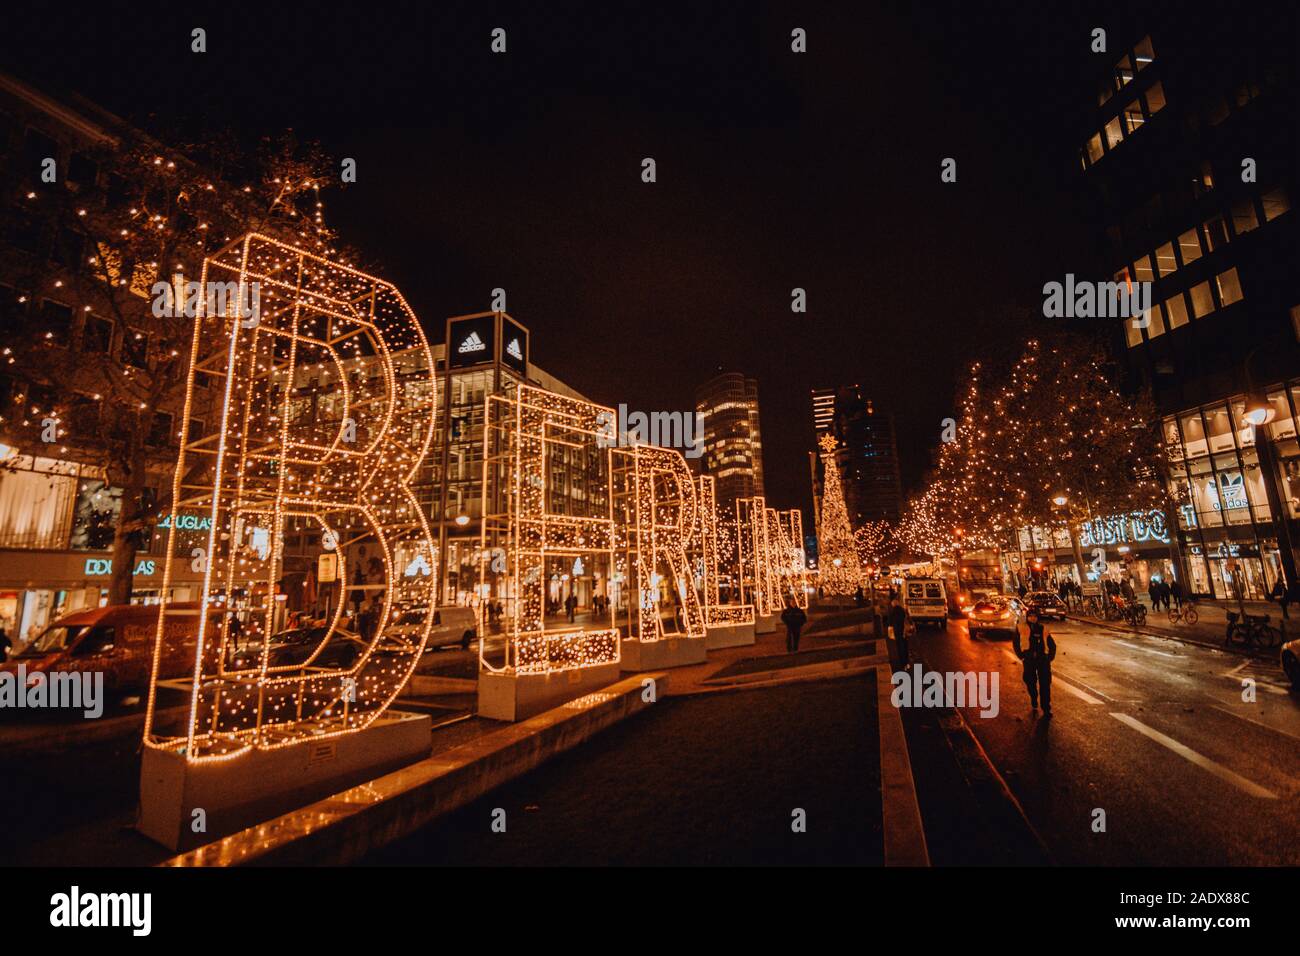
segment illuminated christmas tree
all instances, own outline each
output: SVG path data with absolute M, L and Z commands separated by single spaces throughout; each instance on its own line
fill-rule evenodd
M 837 440 L 827 433 L 820 440 L 824 470 L 824 489 L 818 538 L 820 584 L 826 593 L 832 595 L 852 595 L 860 585 L 861 571 L 853 534 L 844 500 L 838 467 L 834 457 Z

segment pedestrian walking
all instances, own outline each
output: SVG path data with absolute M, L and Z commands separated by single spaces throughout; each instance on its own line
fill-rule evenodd
M 787 633 L 787 653 L 795 653 L 799 652 L 799 646 L 801 630 L 807 620 L 807 616 L 803 610 L 797 606 L 793 598 L 786 598 L 786 606 L 781 615 L 781 621 L 785 625 Z
M 567 613 L 568 621 L 573 623 L 576 608 L 578 603 L 575 595 L 571 592 L 565 600 L 565 608 Z
M 888 621 L 892 632 L 897 650 L 897 669 L 904 669 L 907 665 L 909 659 L 907 629 L 909 622 L 908 614 L 896 595 L 891 600 L 891 606 L 888 617 Z
M 1290 599 L 1289 590 L 1280 577 L 1275 583 L 1270 595 L 1270 599 L 1275 600 L 1279 603 L 1283 619 L 1288 619 L 1288 612 L 1287 610 Z
M 1022 651 L 1022 633 L 1020 628 L 1015 629 L 1014 652 L 1023 664 L 1023 676 L 1031 701 L 1031 711 L 1036 711 L 1041 697 L 1044 718 L 1052 716 L 1050 698 L 1051 676 L 1051 663 L 1056 653 L 1056 645 L 1052 636 L 1035 611 L 1031 610 L 1026 616 L 1025 635 L 1028 644 Z

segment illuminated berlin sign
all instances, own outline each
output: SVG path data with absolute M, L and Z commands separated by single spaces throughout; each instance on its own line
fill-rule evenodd
M 1093 520 L 1082 525 L 1080 532 L 1080 546 L 1087 547 L 1154 541 L 1169 544 L 1169 537 L 1163 512 L 1157 509 L 1144 512 L 1134 512 L 1126 516 L 1112 516 Z

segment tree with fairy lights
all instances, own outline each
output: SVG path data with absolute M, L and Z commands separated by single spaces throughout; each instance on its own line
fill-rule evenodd
M 1030 339 L 1010 367 L 995 370 L 975 362 L 968 374 L 954 440 L 942 446 L 935 476 L 923 492 L 910 501 L 899 527 L 900 537 L 911 550 L 927 554 L 949 552 L 963 539 L 965 548 L 1003 544 L 1018 528 L 1047 528 L 1064 525 L 1074 532 L 1081 520 L 1165 506 L 1165 493 L 1157 475 L 1158 439 L 1147 423 L 1154 419 L 1148 398 L 1129 399 L 1117 390 L 1113 366 L 1102 349 L 1087 339 L 1063 334 L 1050 339 Z
M 852 529 L 844 499 L 835 453 L 838 443 L 833 436 L 825 434 L 820 441 L 824 471 L 824 490 L 818 534 L 819 574 L 822 588 L 830 595 L 852 595 L 861 584 L 861 570 Z
M 172 148 L 126 126 L 107 131 L 98 143 L 79 150 L 68 164 L 54 167 L 51 181 L 40 164 L 2 156 L 22 199 L 0 213 L 0 228 L 19 227 L 41 245 L 11 282 L 23 292 L 0 300 L 0 321 L 8 331 L 6 355 L 15 382 L 0 412 L 0 439 L 20 453 L 65 460 L 113 490 L 117 507 L 114 522 L 109 603 L 129 602 L 136 550 L 146 545 L 158 518 L 170 505 L 169 467 L 174 467 L 182 418 L 213 427 L 207 404 L 219 393 L 217 377 L 206 377 L 187 409 L 185 387 L 203 259 L 244 233 L 255 232 L 282 239 L 321 256 L 350 259 L 323 220 L 322 189 L 338 180 L 337 168 L 315 145 L 299 143 L 291 133 L 264 141 L 254 155 L 221 136 Z
M 866 522 L 854 531 L 854 541 L 859 561 L 864 570 L 869 567 L 879 565 L 894 552 L 894 530 L 890 522 L 883 520 L 876 520 Z

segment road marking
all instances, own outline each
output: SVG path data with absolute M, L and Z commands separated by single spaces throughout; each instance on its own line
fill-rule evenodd
M 1215 704 L 1210 704 L 1212 708 L 1241 720 L 1273 732 L 1296 740 L 1300 740 L 1300 736 L 1291 733 L 1258 720 L 1243 715 L 1232 709 Z
M 1120 640 L 1113 642 L 1136 650 L 1152 654 L 1173 658 L 1179 657 L 1179 655 L 1133 644 Z
M 1253 796 L 1265 799 L 1277 799 L 1278 795 L 1229 769 L 1127 714 L 1111 712 L 1111 716 L 1128 726 L 1195 764 Z
M 1239 675 L 1238 670 L 1255 662 L 1248 662 L 1230 672 L 1225 672 L 1222 676 L 1233 680 L 1238 684 L 1247 679 L 1254 681 L 1256 685 L 1276 695 L 1283 696 L 1290 696 L 1290 687 L 1274 683 L 1266 676 L 1260 676 L 1255 674 Z
M 1071 683 L 1062 679 L 1059 682 L 1065 689 L 1086 702 L 1090 704 L 1100 704 L 1105 703 L 1101 699 L 1093 696 L 1076 687 Z
M 1225 673 L 1224 676 L 1230 677 L 1235 675 L 1243 669 L 1251 665 L 1252 661 L 1244 661 L 1230 671 Z

